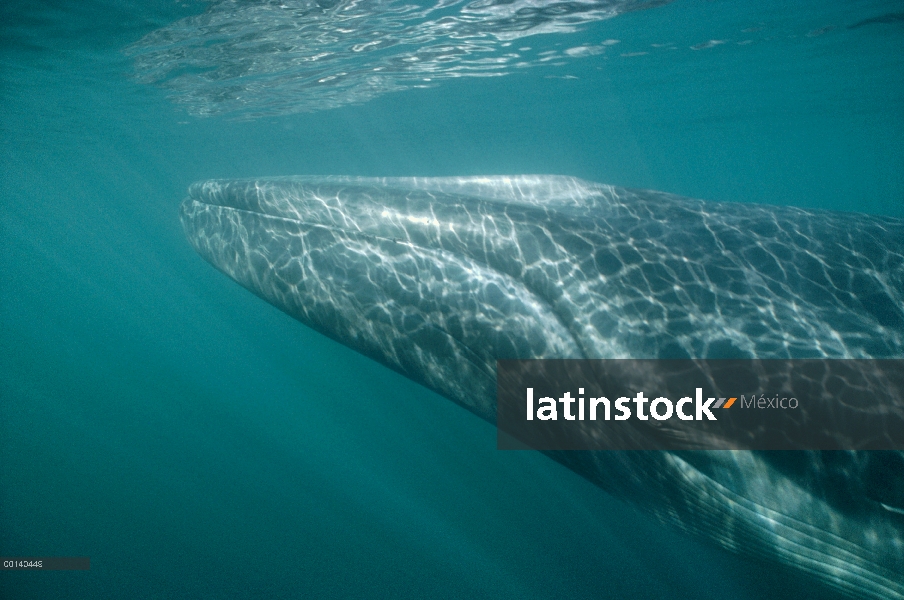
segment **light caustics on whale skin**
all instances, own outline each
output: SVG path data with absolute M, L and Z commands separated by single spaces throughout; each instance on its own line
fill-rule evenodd
M 305 177 L 206 182 L 193 185 L 182 207 L 182 221 L 191 243 L 205 259 L 249 289 L 305 323 L 493 421 L 496 358 L 727 358 L 887 358 L 904 356 L 904 221 L 892 218 L 771 206 L 704 202 L 651 191 L 626 190 L 565 177 L 519 176 L 512 177 L 404 178 Z M 904 457 L 901 453 L 697 452 L 550 452 L 551 456 L 612 493 L 645 507 L 660 518 L 731 549 L 784 563 L 856 598 L 904 598 L 904 519 L 895 511 L 904 508 Z
M 598 53 L 606 46 L 580 47 L 565 55 L 556 52 L 534 57 L 527 48 L 512 48 L 512 41 L 531 35 L 572 32 L 584 24 L 611 18 L 622 13 L 663 5 L 671 0 L 437 0 L 433 5 L 421 6 L 401 0 L 288 0 L 277 2 L 255 2 L 223 0 L 213 3 L 204 14 L 182 20 L 151 33 L 125 50 L 134 58 L 139 80 L 172 89 L 176 100 L 198 115 L 230 113 L 248 118 L 324 109 L 363 102 L 388 92 L 414 87 L 431 87 L 444 78 L 496 76 L 561 58 Z

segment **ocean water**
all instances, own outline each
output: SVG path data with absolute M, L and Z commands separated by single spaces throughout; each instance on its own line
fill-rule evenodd
M 89 572 L 0 572 L 2 598 L 830 598 L 829 592 L 776 565 L 737 556 L 663 526 L 538 453 L 496 451 L 496 429 L 456 405 L 297 323 L 208 266 L 187 244 L 177 209 L 189 184 L 200 179 L 303 174 L 402 176 L 550 173 L 725 202 L 755 202 L 904 216 L 904 5 L 893 1 L 803 2 L 703 0 L 625 3 L 639 10 L 538 10 L 538 5 L 358 3 L 117 1 L 25 2 L 5 0 L 0 12 L 0 556 L 91 556 Z M 354 16 L 338 20 L 335 10 L 350 6 Z

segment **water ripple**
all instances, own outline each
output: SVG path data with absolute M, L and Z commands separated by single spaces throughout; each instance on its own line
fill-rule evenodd
M 538 0 L 438 0 L 429 8 L 394 0 L 292 0 L 255 2 L 223 0 L 213 3 L 204 14 L 186 18 L 151 33 L 126 49 L 134 59 L 139 80 L 172 90 L 174 99 L 196 115 L 230 114 L 242 118 L 313 111 L 366 101 L 388 92 L 415 87 L 429 87 L 446 78 L 502 76 L 515 68 L 540 65 L 544 58 L 533 55 L 525 56 L 510 48 L 512 40 L 532 35 L 572 32 L 584 24 L 613 17 L 624 12 L 660 6 L 671 0 L 596 0 L 574 1 Z M 603 46 L 572 51 L 572 55 L 590 55 L 604 50 Z

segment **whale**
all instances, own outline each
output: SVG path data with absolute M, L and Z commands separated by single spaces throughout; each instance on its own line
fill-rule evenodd
M 565 176 L 521 175 L 420 178 L 307 176 L 205 181 L 191 185 L 179 211 L 189 243 L 205 260 L 249 290 L 306 325 L 438 393 L 492 423 L 496 419 L 496 360 L 530 358 L 808 358 L 875 359 L 904 358 L 904 220 L 894 217 L 735 202 L 710 202 L 657 191 L 621 188 Z M 904 599 L 904 454 L 900 451 L 751 451 L 747 450 L 549 451 L 544 453 L 611 494 L 645 510 L 659 520 L 736 553 L 779 566 L 850 598 Z

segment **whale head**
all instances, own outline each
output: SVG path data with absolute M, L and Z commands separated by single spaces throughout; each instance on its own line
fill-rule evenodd
M 539 200 L 557 197 L 549 189 L 558 189 L 559 206 L 576 205 L 574 189 L 582 183 L 563 176 L 552 187 L 547 179 L 521 178 L 500 186 L 498 181 L 476 178 L 425 180 L 434 185 L 417 185 L 417 180 L 318 178 L 293 177 L 285 179 L 210 181 L 192 185 L 180 211 L 185 233 L 197 252 L 225 274 L 303 323 L 459 403 L 488 420 L 495 419 L 495 367 L 497 358 L 583 357 L 580 345 L 543 294 L 533 290 L 523 281 L 525 255 L 537 263 L 557 251 L 551 239 L 546 250 L 532 236 L 530 246 L 523 246 L 515 224 L 531 220 L 541 224 L 545 207 Z

